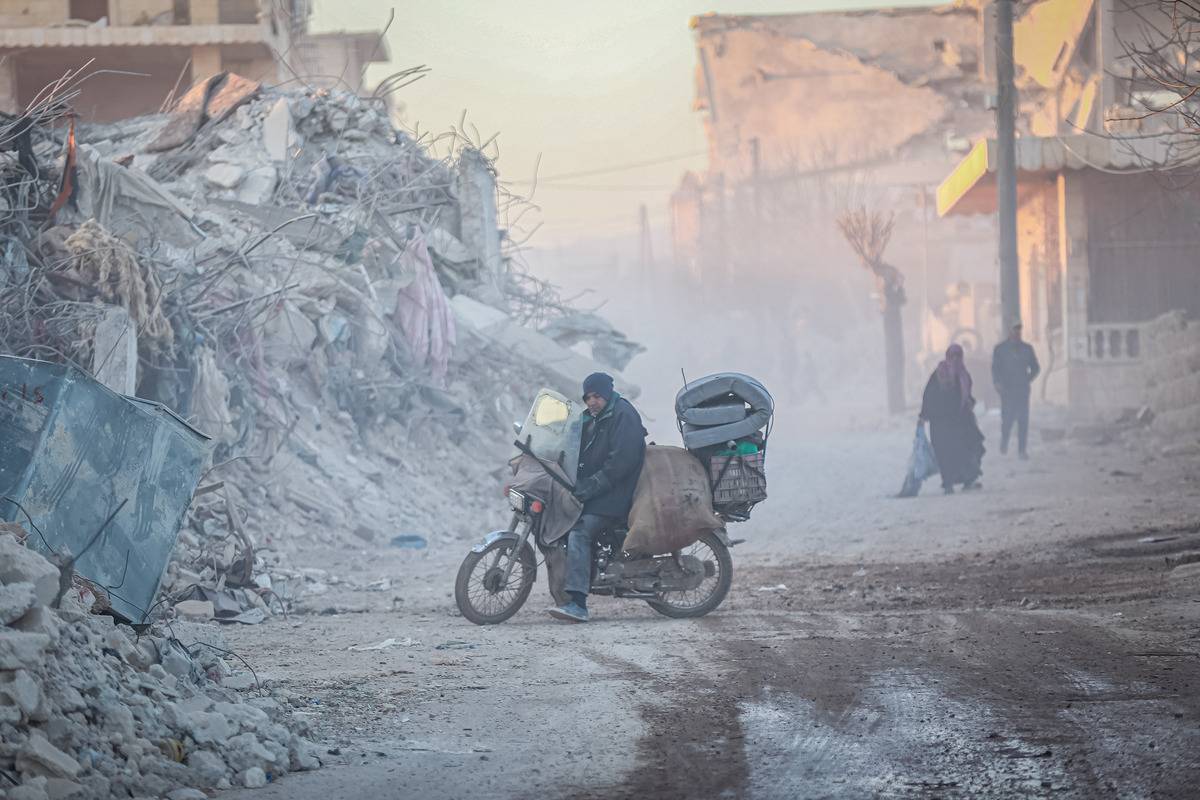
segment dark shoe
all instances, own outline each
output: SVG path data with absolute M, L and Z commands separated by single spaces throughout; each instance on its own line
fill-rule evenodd
M 952 495 L 956 492 L 952 486 L 943 486 L 943 493 L 946 495 Z
M 549 609 L 550 615 L 557 619 L 568 622 L 577 623 L 583 623 L 587 622 L 589 617 L 587 609 L 575 602 L 571 602 L 561 606 Z

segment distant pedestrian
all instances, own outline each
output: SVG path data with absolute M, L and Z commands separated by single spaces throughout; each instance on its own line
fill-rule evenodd
M 1033 347 L 1022 339 L 1023 324 L 1017 319 L 1010 326 L 1008 338 L 996 346 L 993 351 L 992 370 L 993 383 L 1001 399 L 1001 434 L 1000 453 L 1006 455 L 1013 426 L 1017 426 L 1019 457 L 1023 460 L 1027 458 L 1027 447 L 1030 407 L 1031 384 L 1040 373 L 1040 366 Z
M 975 399 L 972 394 L 973 381 L 965 366 L 963 347 L 953 343 L 946 352 L 946 356 L 930 377 L 924 392 L 919 420 L 928 420 L 930 424 L 930 438 L 937 460 L 945 494 L 953 494 L 955 485 L 961 485 L 965 491 L 980 488 L 979 479 L 982 475 L 981 461 L 985 452 L 983 435 L 978 426 L 974 412 Z

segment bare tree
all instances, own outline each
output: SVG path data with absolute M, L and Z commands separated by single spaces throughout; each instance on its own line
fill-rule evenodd
M 1128 33 L 1120 42 L 1126 69 L 1119 83 L 1119 106 L 1106 110 L 1106 123 L 1110 130 L 1119 134 L 1135 134 L 1139 139 L 1148 135 L 1169 138 L 1171 151 L 1165 163 L 1177 163 L 1197 154 L 1197 143 L 1193 136 L 1200 135 L 1200 0 L 1126 0 L 1117 7 L 1129 20 Z
M 884 326 L 888 408 L 891 413 L 902 413 L 905 407 L 904 363 L 905 359 L 901 310 L 906 301 L 903 275 L 893 266 L 883 261 L 883 255 L 894 229 L 894 213 L 869 212 L 864 205 L 841 213 L 837 220 L 840 230 L 865 267 L 873 273 L 877 285 Z

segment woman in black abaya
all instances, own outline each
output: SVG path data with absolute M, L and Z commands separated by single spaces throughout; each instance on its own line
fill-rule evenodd
M 984 437 L 977 424 L 974 412 L 975 399 L 972 395 L 972 379 L 965 366 L 963 347 L 954 343 L 946 352 L 946 356 L 931 376 L 925 388 L 920 418 L 930 422 L 930 440 L 938 461 L 945 493 L 952 494 L 957 484 L 968 490 L 980 488 L 979 479 L 982 474 L 981 464 L 984 453 Z

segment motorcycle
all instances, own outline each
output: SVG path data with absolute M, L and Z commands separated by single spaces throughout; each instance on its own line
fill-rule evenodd
M 696 541 L 679 551 L 650 555 L 626 553 L 622 547 L 628 529 L 617 527 L 598 534 L 593 552 L 591 594 L 644 601 L 659 614 L 676 618 L 696 618 L 710 613 L 724 601 L 733 580 L 730 548 L 736 544 L 723 528 L 705 532 Z M 510 486 L 506 495 L 513 514 L 507 529 L 493 531 L 471 548 L 458 570 L 455 585 L 455 601 L 464 618 L 478 625 L 500 624 L 515 615 L 530 597 L 539 565 L 534 546 L 549 558 L 565 558 L 565 536 L 551 542 L 544 535 L 548 498 Z M 525 425 L 514 425 L 518 432 L 533 431 L 525 440 L 514 443 L 518 450 L 536 460 L 557 483 L 570 489 L 572 476 L 564 465 L 573 465 L 577 459 L 568 457 L 571 447 L 560 448 L 556 459 L 545 459 L 547 449 L 578 441 L 577 428 L 571 428 L 570 402 L 550 390 L 542 390 Z

